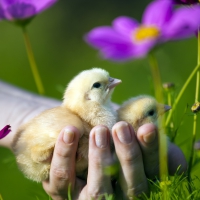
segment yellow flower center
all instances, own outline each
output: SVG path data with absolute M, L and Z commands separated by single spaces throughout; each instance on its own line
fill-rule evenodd
M 139 29 L 138 27 L 134 33 L 134 40 L 139 41 L 145 40 L 146 39 L 150 39 L 157 38 L 159 36 L 160 32 L 158 28 L 153 26 L 149 27 L 144 26 L 140 26 Z

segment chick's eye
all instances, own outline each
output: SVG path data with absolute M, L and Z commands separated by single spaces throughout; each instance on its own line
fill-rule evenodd
M 95 88 L 98 88 L 102 85 L 98 82 L 97 82 L 93 84 L 94 89 Z
M 153 116 L 155 112 L 154 110 L 150 110 L 148 113 L 149 116 Z

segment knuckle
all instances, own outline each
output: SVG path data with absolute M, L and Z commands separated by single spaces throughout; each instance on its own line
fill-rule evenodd
M 130 152 L 132 151 L 128 152 L 122 157 L 123 161 L 124 162 L 129 164 L 136 163 L 142 159 L 142 154 L 139 152 Z
M 55 150 L 55 153 L 59 156 L 64 158 L 69 157 L 70 157 L 71 153 L 69 149 L 65 147 L 59 146 L 57 146 Z
M 54 167 L 52 167 L 52 173 L 54 177 L 58 179 L 67 181 L 70 180 L 70 174 L 71 174 L 70 170 L 60 168 Z
M 99 156 L 94 153 L 90 153 L 89 156 L 89 161 L 91 161 L 90 164 L 92 164 L 94 166 L 99 167 L 97 168 L 102 167 L 103 167 L 103 161 L 104 159 L 100 156 Z
M 104 166 L 101 159 L 100 158 L 96 158 L 95 160 L 94 158 L 91 164 L 95 167 L 93 168 L 99 169 L 104 167 Z

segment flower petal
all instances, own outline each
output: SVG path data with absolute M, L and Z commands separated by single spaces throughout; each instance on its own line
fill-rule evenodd
M 3 8 L 0 6 L 0 20 L 5 19 L 5 16 Z
M 41 12 L 46 9 L 53 5 L 53 4 L 57 2 L 57 0 L 36 0 L 38 1 L 32 0 L 32 2 L 36 8 L 36 9 L 38 13 Z
M 147 55 L 150 50 L 154 48 L 154 47 L 157 43 L 157 40 L 155 39 L 149 39 L 145 41 L 140 44 L 137 45 L 137 47 L 135 47 L 135 53 L 137 56 L 138 57 L 143 57 Z
M 146 56 L 150 50 L 154 47 L 157 42 L 156 40 L 146 40 L 146 41 L 140 44 L 122 45 L 112 46 L 105 48 L 101 49 L 101 54 L 103 57 L 103 58 L 112 60 L 117 61 L 126 61 L 132 59 L 140 58 Z
M 17 3 L 17 0 L 0 0 L 0 5 L 4 8 L 5 8 L 10 5 L 14 5 L 13 4 Z
M 195 5 L 197 6 L 183 7 L 179 8 L 174 14 L 170 21 L 166 27 L 163 31 L 163 38 L 165 38 L 167 40 L 172 39 L 170 40 L 179 39 L 190 37 L 193 35 L 195 35 L 195 33 L 200 25 L 200 7 L 199 5 Z
M 134 19 L 129 17 L 123 16 L 119 16 L 121 17 L 116 18 L 113 22 L 112 24 L 114 29 L 118 32 L 125 36 L 126 37 L 130 37 L 133 30 L 139 26 L 138 22 Z
M 105 59 L 109 59 L 115 61 L 125 61 L 131 59 L 133 59 L 135 57 L 134 50 L 133 46 L 131 44 L 129 45 L 124 45 L 108 46 L 104 48 L 103 47 L 100 51 L 101 56 Z
M 4 138 L 11 130 L 10 131 L 11 126 L 10 125 L 6 125 L 1 131 L 0 129 L 0 139 Z
M 0 19 L 7 18 L 5 19 L 11 20 L 20 19 L 24 19 L 29 18 L 37 14 L 51 6 L 51 5 L 57 1 L 58 0 L 0 0 L 0 7 L 4 11 L 2 12 L 0 8 L 0 12 Z
M 35 7 L 33 5 L 24 3 L 23 1 L 22 3 L 18 3 L 11 5 L 7 8 L 7 15 L 8 19 L 23 19 L 28 18 L 36 14 L 37 14 L 36 11 Z
M 175 0 L 173 1 L 177 4 L 183 4 L 188 5 L 200 3 L 199 2 L 198 0 Z
M 170 19 L 173 11 L 173 1 L 171 0 L 155 0 L 147 6 L 143 15 L 142 23 L 149 25 L 154 25 L 159 27 L 160 28 Z
M 86 42 L 93 46 L 97 48 L 101 48 L 106 47 L 112 45 L 128 43 L 130 43 L 130 41 L 129 39 L 124 37 L 120 34 L 117 32 L 112 28 L 108 26 L 101 26 L 103 27 L 99 27 L 95 28 L 88 33 L 85 37 Z

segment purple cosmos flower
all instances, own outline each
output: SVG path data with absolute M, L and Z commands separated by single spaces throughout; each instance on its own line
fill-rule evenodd
M 169 40 L 173 40 L 186 38 L 194 35 L 197 30 L 200 23 L 200 6 L 196 5 L 188 7 L 182 7 L 175 10 L 173 0 L 156 0 L 150 3 L 144 12 L 142 19 L 142 23 L 140 24 L 134 19 L 124 16 L 119 17 L 115 19 L 112 23 L 112 27 L 108 26 L 104 26 L 95 28 L 88 33 L 85 37 L 86 42 L 87 42 L 94 47 L 100 50 L 101 55 L 106 59 L 109 59 L 117 61 L 121 61 L 145 56 L 156 44 L 168 41 Z
M 10 131 L 11 126 L 10 125 L 6 125 L 1 131 L 0 129 L 0 139 L 4 138 L 11 130 Z
M 200 3 L 200 1 L 198 0 L 174 0 L 175 3 L 180 4 L 190 5 L 193 4 Z
M 3 19 L 9 20 L 12 21 L 18 20 L 22 20 L 30 18 L 46 9 L 56 2 L 58 0 L 0 0 L 0 20 Z

